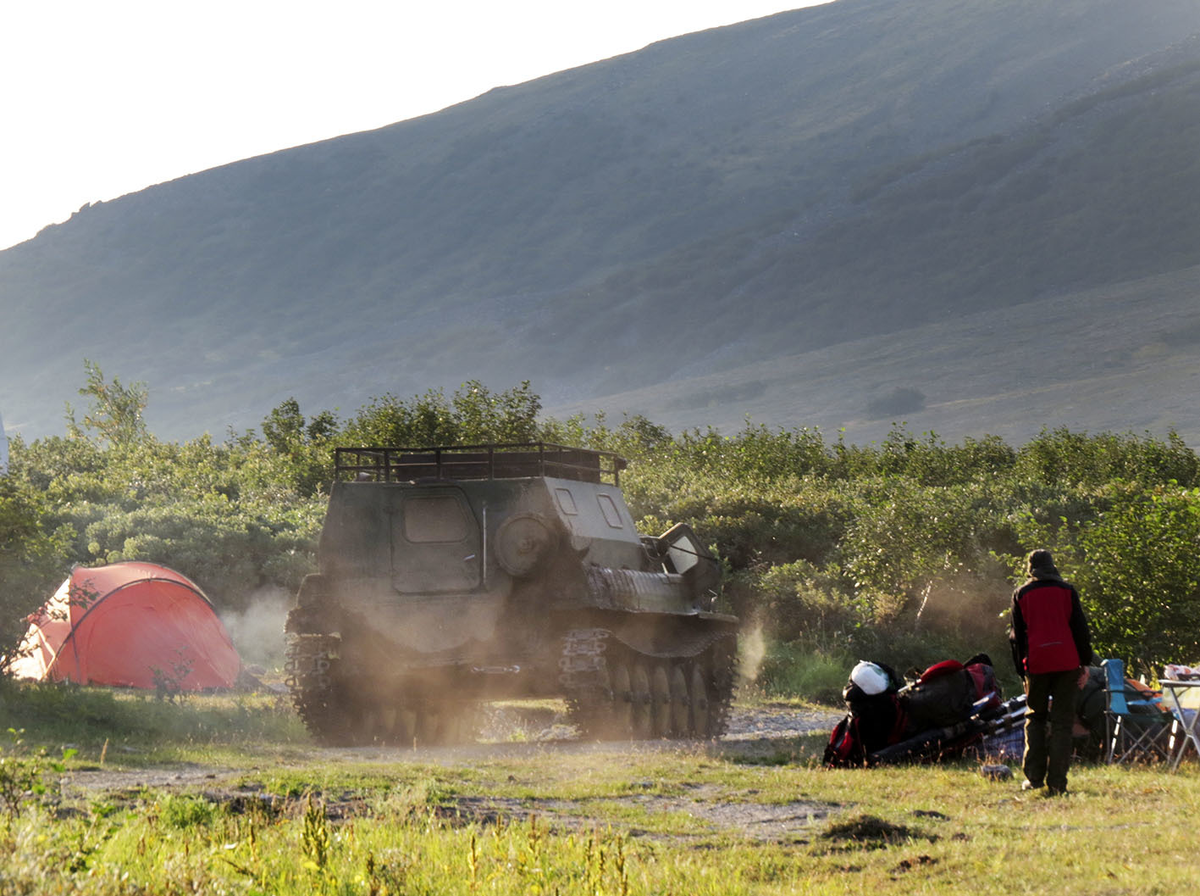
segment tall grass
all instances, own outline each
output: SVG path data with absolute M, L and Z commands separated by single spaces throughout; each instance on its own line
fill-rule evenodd
M 800 697 L 817 702 L 837 706 L 851 669 L 856 661 L 848 651 L 808 648 L 795 644 L 774 644 L 769 647 L 764 657 L 755 683 L 764 695 L 772 697 Z
M 259 694 L 220 694 L 184 696 L 173 702 L 157 699 L 148 692 L 62 684 L 17 681 L 0 677 L 0 729 L 24 730 L 27 740 L 54 749 L 67 744 L 93 755 L 108 745 L 111 759 L 131 750 L 141 753 L 163 745 L 194 746 L 266 742 L 281 744 L 308 742 L 306 733 L 289 704 L 278 696 Z

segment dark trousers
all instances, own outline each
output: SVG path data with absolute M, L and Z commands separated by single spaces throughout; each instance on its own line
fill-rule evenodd
M 1023 760 L 1023 770 L 1027 779 L 1036 786 L 1047 785 L 1051 790 L 1065 791 L 1072 750 L 1072 732 L 1075 715 L 1076 692 L 1078 688 L 1079 668 L 1066 671 L 1027 675 L 1026 686 L 1028 711 L 1025 724 L 1025 748 Z

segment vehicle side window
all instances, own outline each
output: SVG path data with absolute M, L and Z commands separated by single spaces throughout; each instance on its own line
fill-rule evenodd
M 668 549 L 668 555 L 675 572 L 683 573 L 699 562 L 699 554 L 697 546 L 690 538 L 685 536 L 675 541 Z
M 558 504 L 563 513 L 567 515 L 578 515 L 578 509 L 572 494 L 567 488 L 556 488 L 555 491 Z
M 597 496 L 600 508 L 609 527 L 616 529 L 620 529 L 624 528 L 619 512 L 611 496 L 605 494 L 601 494 Z
M 466 539 L 471 530 L 464 509 L 458 499 L 452 495 L 409 497 L 404 503 L 404 537 L 411 543 L 457 543 Z

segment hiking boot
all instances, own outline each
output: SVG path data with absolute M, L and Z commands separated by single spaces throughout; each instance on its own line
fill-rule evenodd
M 1064 797 L 1069 795 L 1068 790 L 1064 787 L 1061 788 L 1057 787 L 1047 787 L 1045 795 L 1048 797 Z
M 1044 785 L 1041 783 L 1035 783 L 1029 780 L 1025 780 L 1021 786 L 1022 791 L 1040 790 Z

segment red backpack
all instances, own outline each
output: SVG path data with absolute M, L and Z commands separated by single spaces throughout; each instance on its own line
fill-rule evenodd
M 842 767 L 863 766 L 866 761 L 866 755 L 858 729 L 858 721 L 852 714 L 848 714 L 839 721 L 831 733 L 830 738 L 823 755 L 823 764 L 828 767 Z

